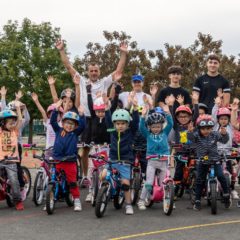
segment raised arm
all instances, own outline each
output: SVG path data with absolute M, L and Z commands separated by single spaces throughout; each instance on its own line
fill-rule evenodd
M 0 90 L 1 98 L 1 111 L 5 110 L 6 108 L 6 98 L 7 90 L 4 85 L 3 88 L 2 86 Z
M 112 77 L 114 81 L 118 81 L 121 77 L 124 69 L 124 67 L 126 63 L 128 51 L 128 45 L 125 43 L 121 43 L 119 48 L 121 53 L 120 54 L 120 59 L 117 66 L 116 70 L 112 73 Z
M 48 118 L 46 112 L 39 101 L 38 96 L 36 93 L 32 93 L 31 96 L 33 100 L 41 114 L 44 121 L 45 122 L 47 122 Z
M 18 119 L 17 117 L 17 121 L 16 128 L 17 129 L 19 130 L 22 126 L 23 119 L 22 116 L 20 107 L 21 103 L 20 102 L 15 100 L 15 105 Z
M 61 129 L 58 124 L 57 118 L 58 114 L 58 110 L 61 106 L 62 104 L 62 100 L 59 100 L 56 104 L 56 108 L 57 109 L 53 110 L 50 120 L 50 123 L 55 133 L 56 132 L 57 132 Z
M 173 119 L 170 112 L 169 106 L 165 105 L 163 108 L 163 109 L 166 114 L 167 125 L 166 126 L 164 129 L 165 134 L 166 132 L 167 137 L 171 131 L 173 127 Z
M 240 130 L 240 125 L 238 121 L 238 117 L 239 103 L 239 99 L 236 98 L 235 97 L 231 106 L 232 111 L 231 112 L 231 124 L 233 127 L 234 128 L 238 130 Z
M 80 105 L 78 108 L 78 110 L 80 118 L 78 124 L 78 126 L 75 131 L 76 134 L 79 135 L 82 133 L 85 128 L 86 124 L 86 119 L 84 115 L 84 110 L 83 106 Z
M 55 80 L 53 76 L 49 76 L 48 79 L 48 81 L 51 93 L 53 100 L 54 104 L 55 103 L 60 99 L 58 99 L 58 95 L 55 87 Z
M 74 77 L 77 72 L 76 70 L 70 62 L 70 61 L 66 53 L 65 54 L 64 44 L 63 40 L 59 39 L 56 43 L 56 47 L 58 50 L 59 51 L 62 62 L 67 70 L 70 74 L 73 79 Z
M 73 79 L 73 82 L 75 86 L 75 95 L 76 93 L 75 102 L 75 106 L 77 109 L 80 105 L 80 75 L 77 73 L 76 73 Z

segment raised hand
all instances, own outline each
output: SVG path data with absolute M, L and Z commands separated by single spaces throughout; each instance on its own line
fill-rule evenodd
M 55 79 L 53 76 L 48 76 L 48 81 L 49 85 L 54 85 L 56 80 Z
M 165 103 L 169 106 L 173 106 L 176 99 L 175 98 L 172 93 L 171 95 L 167 96 L 165 100 Z
M 163 105 L 162 108 L 165 113 L 170 113 L 170 110 L 168 105 Z
M 192 101 L 193 104 L 198 104 L 199 100 L 199 93 L 194 91 L 194 93 L 193 91 L 191 95 Z
M 180 105 L 184 105 L 184 96 L 180 95 L 178 95 L 176 99 L 176 100 L 179 104 Z
M 20 100 L 23 96 L 23 94 L 21 90 L 20 90 L 16 93 L 15 94 L 16 100 Z
M 238 98 L 234 98 L 233 100 L 233 104 L 232 102 L 231 107 L 232 111 L 237 111 L 239 108 L 239 102 L 240 102 Z
M 74 75 L 73 81 L 75 85 L 79 85 L 80 83 L 80 75 L 79 74 L 75 74 L 75 77 Z
M 127 54 L 128 52 L 128 44 L 124 42 L 123 42 L 120 44 L 120 48 L 119 46 L 120 51 Z
M 82 116 L 84 115 L 84 108 L 81 104 L 78 108 L 79 115 Z
M 0 90 L 0 93 L 2 97 L 5 97 L 7 93 L 7 88 L 6 90 L 5 86 L 2 86 Z
M 190 122 L 188 125 L 188 132 L 193 132 L 194 129 L 193 122 Z
M 221 135 L 226 135 L 227 133 L 227 131 L 225 127 L 220 127 L 220 130 L 219 131 Z
M 34 91 L 31 95 L 32 98 L 34 102 L 38 101 L 38 96 Z
M 220 87 L 217 91 L 217 96 L 221 98 L 223 97 L 223 91 Z
M 152 84 L 151 86 L 150 84 L 150 92 L 151 96 L 155 96 L 156 95 L 158 90 L 158 86 L 156 84 Z
M 64 41 L 60 39 L 58 39 L 55 45 L 55 46 L 59 51 L 64 50 Z
M 146 106 L 143 106 L 142 111 L 142 117 L 145 117 L 147 114 L 149 110 L 149 109 L 148 105 L 144 105 Z
M 222 98 L 218 96 L 215 98 L 215 103 L 219 108 L 222 104 Z
M 58 111 L 59 109 L 62 105 L 62 99 L 59 100 L 59 101 L 55 103 L 55 106 Z
M 128 98 L 128 103 L 131 107 L 133 100 L 133 98 L 135 98 L 136 93 L 133 91 L 129 93 Z

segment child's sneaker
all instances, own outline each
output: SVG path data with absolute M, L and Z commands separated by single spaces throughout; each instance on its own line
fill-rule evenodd
M 137 205 L 138 205 L 138 209 L 141 210 L 146 210 L 146 208 L 144 200 L 142 200 L 140 199 Z
M 88 193 L 86 197 L 85 202 L 91 202 L 92 198 L 92 193 L 90 193 L 92 192 Z
M 74 199 L 74 211 L 82 211 L 82 208 L 81 203 L 79 198 L 75 198 L 77 199 Z
M 126 214 L 129 215 L 133 215 L 134 213 L 132 205 L 128 204 L 127 204 L 125 208 L 126 210 Z
M 194 210 L 199 211 L 201 210 L 201 202 L 198 200 L 196 200 L 194 205 L 193 208 Z
M 24 187 L 23 190 L 22 188 L 20 192 L 21 194 L 21 198 L 23 202 L 26 198 L 27 192 L 27 191 Z
M 239 196 L 237 191 L 236 190 L 232 190 L 231 193 L 233 199 L 239 199 Z
M 46 206 L 45 204 L 42 210 L 45 211 L 46 211 Z
M 23 210 L 24 210 L 24 206 L 22 201 L 18 201 L 20 202 L 17 202 L 15 206 L 16 210 L 20 211 Z
M 80 184 L 81 187 L 86 188 L 90 186 L 91 182 L 91 180 L 89 178 L 85 177 L 83 177 Z

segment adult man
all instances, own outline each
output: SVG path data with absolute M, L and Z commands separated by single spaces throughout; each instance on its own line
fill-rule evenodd
M 82 141 L 88 145 L 91 141 L 91 118 L 90 112 L 88 107 L 87 96 L 87 91 L 86 86 L 91 83 L 91 91 L 93 102 L 96 98 L 96 94 L 100 92 L 106 93 L 108 89 L 113 82 L 118 80 L 121 78 L 123 70 L 127 57 L 127 45 L 123 43 L 120 45 L 120 49 L 121 53 L 119 62 L 115 71 L 108 76 L 101 79 L 99 79 L 100 75 L 100 68 L 98 64 L 94 63 L 90 63 L 88 66 L 88 72 L 87 70 L 88 79 L 80 75 L 80 104 L 84 106 L 85 110 L 85 115 L 87 118 L 87 125 L 85 130 L 82 135 Z M 66 68 L 74 80 L 75 76 L 79 74 L 70 62 L 68 57 L 65 52 L 64 47 L 64 42 L 60 39 L 56 44 L 56 48 L 58 49 L 63 63 Z M 83 171 L 84 176 L 87 176 L 88 170 L 88 160 L 89 148 L 85 146 L 82 153 Z
M 199 97 L 199 102 L 203 103 L 208 106 L 210 113 L 214 105 L 214 100 L 217 96 L 217 93 L 220 89 L 223 93 L 223 104 L 224 106 L 228 106 L 230 102 L 230 88 L 228 80 L 227 80 L 221 75 L 220 75 L 218 71 L 220 66 L 220 59 L 217 55 L 213 54 L 207 58 L 207 64 L 206 62 L 207 69 L 207 73 L 197 78 L 193 87 L 193 91 L 198 92 L 200 96 Z
M 190 105 L 191 103 L 191 99 L 188 91 L 185 89 L 181 87 L 180 83 L 182 76 L 182 68 L 179 66 L 172 66 L 168 68 L 168 76 L 170 80 L 170 82 L 169 86 L 166 87 L 161 90 L 158 97 L 157 102 L 158 102 L 160 107 L 164 107 L 162 106 L 165 105 L 165 101 L 168 96 L 173 95 L 175 99 L 175 101 L 173 107 L 173 112 L 181 105 Z

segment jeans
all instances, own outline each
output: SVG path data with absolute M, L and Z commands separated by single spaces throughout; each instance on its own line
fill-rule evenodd
M 14 202 L 18 202 L 22 200 L 20 191 L 20 187 L 18 179 L 17 166 L 16 162 L 11 164 L 8 164 L 8 168 L 5 168 L 7 173 L 8 180 L 10 181 L 12 193 Z
M 202 191 L 204 187 L 206 180 L 206 179 L 210 165 L 206 164 L 199 163 L 199 165 L 197 166 L 197 170 L 196 189 L 196 200 L 200 200 L 201 199 Z M 224 194 L 227 195 L 229 194 L 229 187 L 227 184 L 227 182 L 225 176 L 224 176 L 221 164 L 215 164 L 214 168 L 215 172 L 215 174 L 217 177 L 217 178 L 221 185 Z

